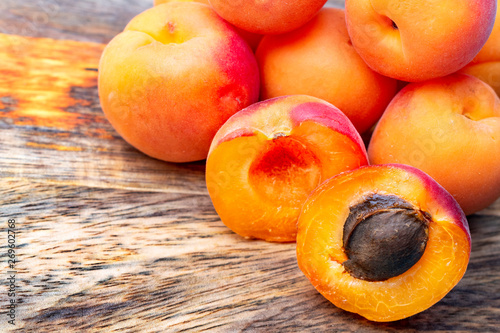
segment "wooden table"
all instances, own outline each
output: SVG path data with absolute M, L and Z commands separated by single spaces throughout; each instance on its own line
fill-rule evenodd
M 84 1 L 56 0 L 3 0 L 0 4 L 0 162 L 1 181 L 0 242 L 2 260 L 0 299 L 0 331 L 35 332 L 118 332 L 211 331 L 222 332 L 245 331 L 281 332 L 462 331 L 500 332 L 500 202 L 469 218 L 473 242 L 471 261 L 465 277 L 444 299 L 427 311 L 395 323 L 374 323 L 334 307 L 316 291 L 297 267 L 294 244 L 278 244 L 243 240 L 224 226 L 214 210 L 204 185 L 204 163 L 172 164 L 148 158 L 125 143 L 107 122 L 100 108 L 96 87 L 97 64 L 104 45 L 123 28 L 130 18 L 152 5 L 152 1 L 132 0 Z M 17 261 L 11 270 L 7 262 L 8 220 L 15 220 Z M 15 327 L 7 322 L 9 277 L 15 277 Z M 329 1 L 330 5 L 344 5 L 339 1 Z

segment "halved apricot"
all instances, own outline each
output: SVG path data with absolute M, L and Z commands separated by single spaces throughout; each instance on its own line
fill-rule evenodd
M 343 173 L 326 181 L 315 190 L 306 201 L 298 221 L 297 250 L 298 265 L 317 290 L 335 305 L 345 310 L 359 314 L 372 321 L 394 321 L 408 317 L 427 309 L 445 296 L 459 281 L 465 273 L 469 260 L 471 243 L 467 220 L 459 205 L 447 191 L 426 174 L 413 167 L 393 164 L 387 165 L 367 166 Z
M 250 106 L 231 117 L 219 130 L 212 143 L 207 161 L 206 176 L 207 187 L 214 206 L 221 219 L 228 227 L 241 236 L 279 242 L 293 242 L 296 237 L 296 222 L 302 205 L 310 193 L 323 181 L 341 172 L 367 164 L 366 151 L 360 136 L 348 118 L 334 106 L 322 100 L 310 96 L 298 95 L 270 99 Z

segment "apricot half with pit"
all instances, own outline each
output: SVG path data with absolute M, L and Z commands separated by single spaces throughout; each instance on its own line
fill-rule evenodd
M 315 190 L 306 201 L 298 221 L 297 248 L 298 265 L 317 290 L 337 307 L 359 314 L 370 320 L 387 322 L 406 318 L 427 309 L 440 300 L 459 282 L 466 270 L 469 261 L 471 242 L 467 220 L 458 203 L 449 193 L 429 176 L 414 167 L 394 164 L 367 166 L 343 173 L 326 181 Z
M 241 236 L 279 242 L 294 242 L 296 237 L 296 223 L 303 203 L 311 192 L 323 181 L 344 171 L 353 169 L 367 164 L 367 155 L 361 138 L 351 122 L 339 109 L 320 99 L 303 95 L 295 95 L 271 99 L 257 103 L 233 115 L 218 131 L 211 145 L 206 165 L 206 181 L 208 190 L 214 206 L 221 219 L 228 227 Z

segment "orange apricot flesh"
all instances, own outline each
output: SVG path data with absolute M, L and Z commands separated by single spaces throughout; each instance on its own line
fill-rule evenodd
M 358 168 L 352 171 L 348 171 L 330 179 L 317 188 L 306 201 L 298 221 L 297 252 L 298 265 L 319 292 L 336 306 L 348 311 L 356 313 L 370 320 L 385 322 L 406 318 L 427 309 L 444 297 L 460 280 L 466 271 L 470 254 L 470 235 L 466 218 L 458 204 L 448 192 L 427 175 L 415 168 L 401 165 L 379 165 Z M 403 273 L 381 281 L 371 281 L 354 277 L 345 270 L 344 264 L 348 258 L 343 247 L 343 228 L 351 208 L 372 194 L 397 196 L 428 216 L 428 237 L 424 252 L 417 263 Z
M 307 96 L 288 96 L 257 103 L 234 115 L 219 131 L 213 141 L 207 161 L 206 175 L 207 187 L 214 206 L 222 221 L 237 234 L 247 238 L 255 238 L 278 242 L 294 242 L 296 237 L 296 222 L 302 204 L 310 193 L 323 181 L 341 172 L 367 164 L 365 149 L 359 135 L 345 115 L 331 105 L 321 100 Z M 312 110 L 309 114 L 303 110 Z

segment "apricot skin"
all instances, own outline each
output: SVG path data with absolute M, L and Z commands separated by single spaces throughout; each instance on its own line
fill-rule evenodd
M 452 0 L 443 1 L 415 0 L 396 1 L 378 0 L 350 0 L 345 2 L 347 26 L 354 46 L 360 55 L 371 68 L 382 74 L 402 81 L 419 82 L 451 74 L 459 70 L 473 59 L 487 40 L 494 23 L 496 7 L 496 0 L 478 0 L 474 1 Z
M 252 33 L 248 31 L 241 29 L 237 27 L 234 27 L 236 31 L 249 45 L 253 51 L 255 51 L 263 36 L 260 34 Z M 157 5 L 174 1 L 187 2 L 198 2 L 206 5 L 211 6 L 208 0 L 155 0 L 154 3 L 155 7 Z
M 296 235 L 296 222 L 303 202 L 319 183 L 341 172 L 367 164 L 367 158 L 363 142 L 352 124 L 342 112 L 327 102 L 310 96 L 299 95 L 276 98 L 257 103 L 235 114 L 220 128 L 213 140 L 207 160 L 206 175 L 207 188 L 215 208 L 223 223 L 240 236 L 276 242 L 294 242 Z
M 500 10 L 497 8 L 495 23 L 492 31 L 487 41 L 480 51 L 470 63 L 459 71 L 462 73 L 472 75 L 482 80 L 490 85 L 494 89 L 498 96 L 500 96 Z
M 471 242 L 467 220 L 459 205 L 447 191 L 426 174 L 415 168 L 403 165 L 385 165 L 365 166 L 351 171 L 347 171 L 324 182 L 311 194 L 304 204 L 298 223 L 297 246 L 297 258 L 299 267 L 316 289 L 336 306 L 345 310 L 359 314 L 370 320 L 385 322 L 403 319 L 423 311 L 439 301 L 458 283 L 466 271 L 470 256 Z M 367 197 L 374 194 L 394 195 L 410 203 L 417 209 L 423 211 L 430 220 L 428 239 L 423 255 L 415 265 L 402 274 L 383 281 L 370 282 L 350 276 L 341 264 L 348 259 L 342 247 L 343 227 L 349 212 L 349 208 L 361 202 Z
M 210 5 L 209 1 L 207 0 L 154 0 L 154 4 L 155 6 L 166 3 L 174 1 L 187 2 L 198 2 L 206 5 Z
M 126 28 L 107 45 L 100 60 L 98 85 L 101 105 L 106 117 L 121 136 L 133 146 L 151 157 L 172 162 L 187 162 L 205 159 L 212 139 L 219 127 L 233 114 L 258 100 L 259 90 L 259 76 L 257 64 L 252 51 L 242 38 L 208 6 L 193 2 L 172 2 L 156 6 L 140 14 L 130 21 Z
M 474 77 L 461 73 L 420 83 L 409 84 L 398 93 L 388 107 L 376 127 L 369 144 L 368 151 L 371 164 L 400 163 L 414 166 L 427 173 L 452 194 L 459 203 L 464 211 L 468 215 L 487 207 L 500 196 L 500 101 L 491 87 Z
M 266 35 L 267 34 L 281 34 L 296 29 L 311 19 L 323 6 L 327 0 L 311 0 L 307 1 L 297 0 L 280 1 L 272 0 L 235 0 L 231 1 L 223 0 L 208 0 L 217 13 L 226 20 L 237 27 L 250 32 Z
M 298 94 L 305 94 L 323 99 L 336 106 L 346 114 L 360 133 L 364 133 L 372 127 L 380 117 L 397 90 L 397 81 L 383 76 L 370 69 L 356 52 L 352 45 L 346 28 L 344 11 L 336 8 L 323 8 L 316 16 L 303 26 L 291 32 L 279 35 L 268 35 L 263 38 L 256 52 L 257 60 L 259 64 L 261 80 L 261 100 L 285 95 Z

